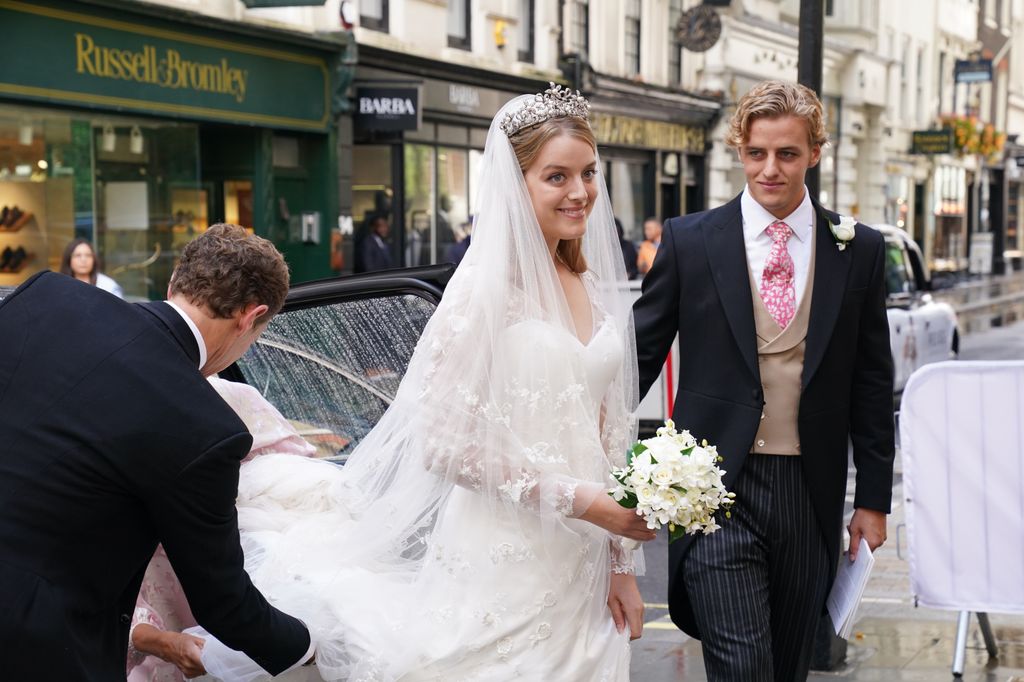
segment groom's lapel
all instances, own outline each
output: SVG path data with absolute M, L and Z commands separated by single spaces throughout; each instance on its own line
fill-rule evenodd
M 758 379 L 756 330 L 754 321 L 752 293 L 746 255 L 739 195 L 733 200 L 716 211 L 713 219 L 704 224 L 703 233 L 710 268 L 725 314 L 742 356 L 754 378 Z
M 847 275 L 852 257 L 853 244 L 844 250 L 840 251 L 831 232 L 830 223 L 838 223 L 839 216 L 814 202 L 816 220 L 815 233 L 815 263 L 810 315 L 802 376 L 802 388 L 807 386 L 821 362 L 837 320 L 846 286 Z

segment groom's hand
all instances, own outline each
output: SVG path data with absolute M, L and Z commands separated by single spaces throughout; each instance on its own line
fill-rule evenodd
M 861 538 L 867 541 L 868 546 L 873 552 L 885 542 L 887 536 L 886 527 L 886 514 L 880 511 L 863 508 L 856 508 L 848 528 L 850 537 L 849 556 L 851 562 L 856 560 Z

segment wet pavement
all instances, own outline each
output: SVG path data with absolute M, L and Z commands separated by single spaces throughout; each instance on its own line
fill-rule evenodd
M 903 527 L 902 478 L 900 463 L 897 457 L 892 513 L 889 518 L 887 543 L 875 553 L 876 563 L 859 609 L 853 635 L 849 642 L 846 663 L 832 672 L 812 671 L 809 680 L 843 680 L 881 682 L 955 680 L 951 672 L 956 634 L 957 612 L 914 607 L 906 556 L 906 533 Z M 706 680 L 699 643 L 680 632 L 669 621 L 665 604 L 664 545 L 652 543 L 646 546 L 650 571 L 641 579 L 641 589 L 648 604 L 644 636 L 634 644 L 631 670 L 633 682 L 700 682 Z M 1024 682 L 1024 615 L 993 614 L 990 618 L 999 653 L 998 659 L 989 660 L 976 619 L 972 617 L 963 680 L 967 682 Z

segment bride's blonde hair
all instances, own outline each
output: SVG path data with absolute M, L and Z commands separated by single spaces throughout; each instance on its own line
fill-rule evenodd
M 509 138 L 521 170 L 524 174 L 536 160 L 545 144 L 559 135 L 566 135 L 583 140 L 596 152 L 596 139 L 588 123 L 581 118 L 563 116 L 551 118 L 537 125 L 521 130 Z M 556 255 L 572 272 L 580 274 L 588 270 L 588 266 L 583 251 L 583 238 L 570 240 L 561 240 L 556 249 Z

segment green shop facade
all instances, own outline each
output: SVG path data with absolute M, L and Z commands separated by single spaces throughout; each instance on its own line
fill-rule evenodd
M 345 100 L 336 94 L 347 86 L 345 56 L 352 47 L 341 34 L 323 37 L 217 20 L 192 13 L 140 3 L 103 0 L 73 2 L 0 0 L 0 22 L 5 34 L 0 75 L 0 286 L 15 286 L 43 268 L 59 270 L 63 248 L 77 236 L 93 242 L 107 273 L 119 282 L 130 299 L 161 299 L 184 244 L 216 222 L 234 222 L 272 240 L 288 259 L 294 282 L 333 275 L 331 236 L 339 216 L 338 131 L 350 129 L 340 112 Z

